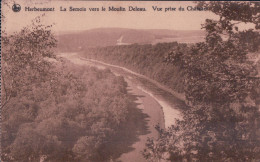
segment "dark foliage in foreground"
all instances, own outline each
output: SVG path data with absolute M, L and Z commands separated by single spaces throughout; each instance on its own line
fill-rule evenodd
M 185 92 L 186 98 L 191 108 L 183 113 L 183 120 L 179 120 L 170 128 L 166 130 L 158 129 L 161 135 L 157 140 L 149 139 L 147 143 L 147 147 L 144 151 L 144 156 L 151 161 L 156 161 L 160 159 L 167 159 L 171 161 L 233 161 L 235 162 L 256 161 L 260 159 L 259 121 L 259 90 L 260 84 L 257 69 L 257 65 L 253 62 L 248 60 L 248 52 L 254 52 L 258 53 L 260 38 L 259 33 L 252 29 L 247 31 L 239 32 L 238 28 L 232 20 L 255 23 L 257 29 L 259 26 L 259 10 L 259 3 L 255 2 L 202 2 L 197 5 L 207 7 L 213 12 L 220 16 L 220 21 L 207 20 L 203 27 L 207 32 L 206 41 L 193 46 L 188 50 L 184 51 L 179 49 L 170 53 L 166 60 L 174 64 L 182 64 L 185 75 Z M 226 40 L 222 37 L 226 36 Z
M 128 110 L 128 97 L 126 93 L 126 83 L 122 77 L 117 77 L 108 70 L 98 70 L 94 68 L 84 67 L 77 66 L 60 58 L 56 58 L 51 49 L 56 46 L 56 41 L 49 28 L 38 24 L 41 18 L 37 18 L 32 27 L 26 27 L 21 31 L 10 36 L 2 35 L 2 42 L 3 46 L 2 55 L 3 62 L 2 69 L 2 110 L 1 115 L 2 119 L 1 124 L 1 160 L 6 161 L 17 161 L 22 162 L 46 160 L 47 161 L 103 161 L 110 155 L 104 155 L 103 145 L 106 144 L 117 131 L 120 125 L 125 122 Z

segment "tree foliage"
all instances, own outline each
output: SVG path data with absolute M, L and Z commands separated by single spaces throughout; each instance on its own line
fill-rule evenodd
M 220 16 L 220 20 L 213 20 L 207 19 L 202 27 L 206 30 L 207 34 L 204 42 L 198 43 L 186 50 L 178 49 L 170 53 L 166 59 L 170 63 L 183 65 L 185 76 L 185 93 L 187 101 L 191 108 L 183 112 L 183 120 L 179 120 L 170 128 L 166 130 L 160 130 L 160 138 L 155 140 L 149 140 L 143 154 L 150 160 L 165 159 L 173 161 L 251 161 L 259 159 L 260 147 L 259 134 L 257 134 L 259 121 L 259 106 L 256 101 L 259 96 L 259 80 L 256 67 L 247 58 L 249 52 L 255 52 L 259 50 L 259 33 L 253 29 L 240 31 L 238 26 L 236 26 L 237 22 L 255 23 L 255 28 L 259 28 L 259 3 L 255 2 L 199 2 L 198 6 L 206 7 L 214 13 Z
M 115 76 L 111 71 L 75 65 L 64 59 L 55 56 L 53 49 L 56 45 L 56 41 L 49 27 L 41 25 L 40 17 L 35 20 L 31 26 L 26 27 L 19 32 L 9 35 L 2 35 L 2 42 L 3 46 L 2 55 L 3 62 L 2 67 L 2 108 L 1 115 L 2 119 L 1 124 L 1 161 L 18 161 L 22 162 L 35 161 L 102 161 L 106 160 L 108 155 L 103 155 L 104 150 L 103 146 L 116 134 L 120 125 L 125 122 L 128 111 L 128 96 L 126 92 L 126 83 L 122 77 Z
M 56 41 L 50 30 L 50 26 L 44 26 L 40 24 L 41 18 L 40 16 L 33 20 L 33 24 L 31 26 L 23 28 L 21 31 L 14 34 L 10 36 L 2 36 L 2 44 L 4 47 L 2 50 L 2 58 L 3 62 L 2 67 L 2 82 L 3 86 L 2 101 L 2 108 L 9 102 L 11 98 L 16 96 L 27 86 L 32 84 L 36 84 L 43 81 L 47 79 L 50 72 L 51 63 L 48 60 L 48 58 L 55 58 L 52 50 L 56 45 Z
M 197 6 L 200 7 L 204 7 L 219 16 L 221 21 L 229 21 L 227 22 L 233 21 L 237 21 L 247 23 L 253 23 L 256 25 L 256 29 L 259 29 L 260 21 L 259 13 L 260 11 L 260 6 L 259 2 L 234 2 L 226 1 L 228 2 L 222 1 L 224 2 L 219 2 L 215 1 L 217 2 L 209 2 L 211 3 L 205 2 L 196 2 L 198 3 Z

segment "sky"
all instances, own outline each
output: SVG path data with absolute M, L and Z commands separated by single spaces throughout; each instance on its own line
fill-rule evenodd
M 96 28 L 110 28 L 114 27 L 119 28 L 148 29 L 161 29 L 184 30 L 201 30 L 201 25 L 207 18 L 214 19 L 219 18 L 211 12 L 205 11 L 187 11 L 187 7 L 196 5 L 192 2 L 176 2 L 163 1 L 159 2 L 147 1 L 85 1 L 58 1 L 38 0 L 34 1 L 30 0 L 15 0 L 15 2 L 9 2 L 9 7 L 6 5 L 3 6 L 2 10 L 6 18 L 2 25 L 6 30 L 8 32 L 18 31 L 22 28 L 30 24 L 35 17 L 45 13 L 45 15 L 42 19 L 43 24 L 48 25 L 54 24 L 53 30 L 62 32 L 65 31 L 86 30 Z M 92 12 L 87 9 L 92 7 L 99 8 L 103 7 L 107 9 L 112 6 L 117 7 L 122 7 L 126 8 L 126 12 L 106 11 Z M 35 7 L 39 8 L 46 7 L 55 7 L 55 12 L 31 12 L 25 11 L 25 7 Z M 21 4 L 21 12 L 13 12 L 11 7 L 13 3 Z M 128 11 L 129 6 L 142 8 L 146 8 L 147 12 Z M 78 8 L 86 8 L 87 12 L 68 11 L 69 7 Z M 177 8 L 177 11 L 171 11 L 165 12 L 164 9 L 168 7 Z M 152 6 L 162 7 L 164 11 L 154 11 Z M 67 12 L 60 11 L 60 7 L 67 8 Z M 178 7 L 183 7 L 186 11 L 178 11 Z

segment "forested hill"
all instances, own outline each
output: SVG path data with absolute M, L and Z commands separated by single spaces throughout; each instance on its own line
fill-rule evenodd
M 111 151 L 115 146 L 110 144 L 116 137 L 121 135 L 119 130 L 126 125 L 129 120 L 129 109 L 135 109 L 130 106 L 133 97 L 127 93 L 127 84 L 122 76 L 117 76 L 107 69 L 101 70 L 92 67 L 74 64 L 68 60 L 54 54 L 54 47 L 56 47 L 56 40 L 48 27 L 42 25 L 38 19 L 32 25 L 10 36 L 6 35 L 2 35 L 2 57 L 4 64 L 2 65 L 1 100 L 1 152 L 0 161 L 31 162 L 47 161 L 64 162 L 69 162 L 73 161 L 82 162 L 90 161 L 95 162 L 106 161 L 119 155 L 121 151 Z
M 124 46 L 113 46 L 98 48 L 91 48 L 84 51 L 81 55 L 84 57 L 90 58 L 103 61 L 109 63 L 125 67 L 159 82 L 164 85 L 180 93 L 183 93 L 184 86 L 183 81 L 184 81 L 183 72 L 180 65 L 176 65 L 168 64 L 165 61 L 166 57 L 170 51 L 177 49 L 175 48 L 180 48 L 184 49 L 188 48 L 186 44 L 179 44 L 176 42 L 171 43 L 161 43 L 154 45 L 140 45 L 136 44 Z
M 3 120 L 2 125 L 3 130 L 2 137 L 2 149 L 4 153 L 1 158 L 5 161 L 39 161 L 44 158 L 47 161 L 67 162 L 70 161 L 105 161 L 116 154 L 109 151 L 113 147 L 109 145 L 108 141 L 112 141 L 114 136 L 118 135 L 118 131 L 127 120 L 130 98 L 126 90 L 127 85 L 122 76 L 115 76 L 110 70 L 99 70 L 91 67 L 75 65 L 64 59 L 59 58 L 55 66 L 52 66 L 51 75 L 49 80 L 40 82 L 33 80 L 31 84 L 29 78 L 34 75 L 25 75 L 22 79 L 27 80 L 30 84 L 20 90 L 14 98 L 4 107 L 2 115 Z
M 206 32 L 199 30 L 186 31 L 178 30 L 152 29 L 136 29 L 114 28 L 97 28 L 99 29 L 94 29 L 82 31 L 73 31 L 69 32 L 57 33 L 56 34 L 58 41 L 58 49 L 63 52 L 67 51 L 77 51 L 91 47 L 101 47 L 117 45 L 134 44 L 134 43 L 143 44 L 153 44 L 165 42 L 171 42 L 175 41 L 179 42 L 192 43 L 203 41 Z

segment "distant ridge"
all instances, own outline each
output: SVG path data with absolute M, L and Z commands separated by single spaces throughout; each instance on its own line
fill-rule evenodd
M 198 42 L 203 41 L 206 32 L 199 30 L 180 30 L 158 29 L 139 29 L 117 28 L 96 28 L 88 30 L 80 31 L 72 31 L 60 32 L 55 34 L 58 40 L 58 49 L 61 51 L 76 51 L 92 47 L 96 47 L 113 46 L 119 44 L 118 41 L 121 38 L 123 38 L 120 43 L 121 45 L 136 44 L 134 43 L 141 44 L 153 44 L 167 42 L 172 42 L 176 41 L 182 43 L 194 43 Z

